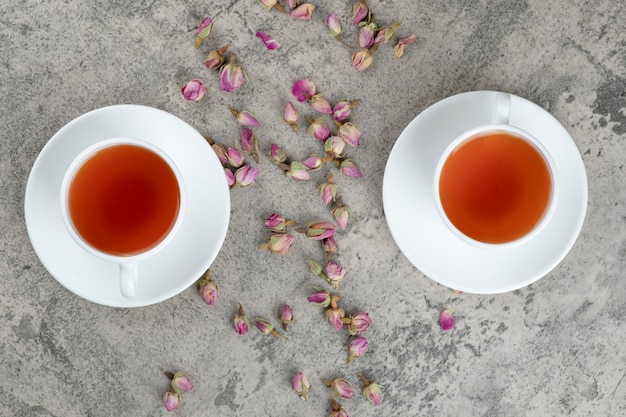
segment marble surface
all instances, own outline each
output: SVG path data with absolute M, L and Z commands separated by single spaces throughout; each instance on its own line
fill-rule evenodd
M 623 283 L 626 247 L 624 144 L 626 137 L 626 3 L 606 0 L 423 1 L 369 0 L 380 25 L 403 21 L 396 35 L 419 37 L 398 60 L 389 45 L 380 46 L 373 66 L 360 74 L 351 68 L 349 51 L 326 33 L 325 18 L 332 11 L 344 20 L 347 43 L 356 44 L 356 33 L 349 21 L 351 3 L 337 0 L 317 0 L 312 20 L 299 22 L 277 12 L 264 10 L 257 1 L 21 1 L 0 4 L 0 219 L 0 374 L 1 416 L 150 416 L 167 414 L 160 401 L 169 384 L 161 370 L 190 372 L 196 388 L 185 396 L 176 415 L 269 416 L 329 416 L 328 390 L 319 380 L 346 376 L 357 389 L 354 400 L 341 402 L 350 416 L 402 415 L 409 416 L 617 416 L 626 413 L 626 287 Z M 325 284 L 308 272 L 304 257 L 323 258 L 319 245 L 300 236 L 290 252 L 282 257 L 256 249 L 267 237 L 262 220 L 275 211 L 301 222 L 331 216 L 316 192 L 328 169 L 313 173 L 311 182 L 293 183 L 263 156 L 256 185 L 231 191 L 231 220 L 224 246 L 210 270 L 221 291 L 216 305 L 205 306 L 194 286 L 161 304 L 120 310 L 87 302 L 61 286 L 42 266 L 29 241 L 24 219 L 24 194 L 29 172 L 39 152 L 57 130 L 79 115 L 96 108 L 121 103 L 143 104 L 166 110 L 222 143 L 235 147 L 240 131 L 227 106 L 253 111 L 262 122 L 255 130 L 264 155 L 272 142 L 280 144 L 296 160 L 320 149 L 301 122 L 297 135 L 280 118 L 294 80 L 308 77 L 333 103 L 343 98 L 362 100 L 351 118 L 363 132 L 361 146 L 349 152 L 365 172 L 362 180 L 336 176 L 340 192 L 354 213 L 348 229 L 338 233 L 338 259 L 348 272 L 339 290 L 346 311 L 369 311 L 374 323 L 366 334 L 371 344 L 365 356 L 347 364 L 347 333 L 334 331 L 324 320 L 324 311 L 306 303 L 312 286 Z M 582 155 L 589 180 L 588 212 L 580 237 L 566 258 L 547 276 L 526 288 L 499 295 L 457 294 L 427 278 L 407 261 L 392 239 L 384 217 L 381 189 L 386 159 L 402 129 L 428 106 L 453 94 L 475 90 L 501 90 L 527 98 L 553 114 L 570 133 Z M 202 67 L 207 51 L 228 42 L 249 73 L 249 82 L 236 93 L 221 92 L 216 74 Z M 283 341 L 253 330 L 239 337 L 230 324 L 240 302 L 250 315 L 274 319 L 277 308 L 289 302 L 296 318 Z M 383 386 L 384 401 L 377 409 L 360 395 L 359 371 Z M 209 94 L 198 103 L 183 102 L 179 89 L 187 80 L 198 77 L 206 82 Z M 195 26 L 205 14 L 215 18 L 214 36 L 197 50 L 193 47 Z M 302 369 L 314 385 L 306 403 L 291 391 L 290 378 Z M 437 319 L 443 309 L 451 309 L 457 321 L 454 330 L 442 332 Z M 261 29 L 283 44 L 277 51 L 267 51 L 255 34 Z M 305 104 L 298 105 L 303 114 L 313 114 Z

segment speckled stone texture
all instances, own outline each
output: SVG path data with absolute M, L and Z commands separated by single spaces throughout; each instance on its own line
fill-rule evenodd
M 341 402 L 350 416 L 620 416 L 626 414 L 626 284 L 626 195 L 624 166 L 626 130 L 626 3 L 620 1 L 544 0 L 446 0 L 440 1 L 368 0 L 379 24 L 401 23 L 397 36 L 418 35 L 401 60 L 394 57 L 391 45 L 382 45 L 371 68 L 360 74 L 351 69 L 350 51 L 326 33 L 325 17 L 333 11 L 344 21 L 346 43 L 357 44 L 356 31 L 349 21 L 351 1 L 317 0 L 312 21 L 296 21 L 275 11 L 265 11 L 257 1 L 47 1 L 23 0 L 0 4 L 0 274 L 0 416 L 165 416 L 160 400 L 169 383 L 161 370 L 187 370 L 196 384 L 175 415 L 183 416 L 327 416 L 331 412 L 327 391 L 319 379 L 346 376 L 360 392 L 359 371 L 383 386 L 384 403 L 375 409 L 357 392 L 353 400 Z M 367 355 L 347 364 L 347 332 L 335 332 L 324 320 L 323 310 L 306 303 L 312 284 L 325 285 L 308 271 L 304 257 L 323 258 L 319 245 L 299 235 L 292 251 L 281 257 L 256 249 L 267 238 L 263 218 L 276 210 L 299 222 L 331 216 L 316 192 L 328 169 L 314 173 L 310 182 L 294 184 L 262 155 L 257 185 L 232 191 L 232 216 L 226 241 L 211 269 L 221 291 L 217 304 L 206 307 L 194 287 L 156 306 L 119 310 L 87 302 L 63 288 L 41 265 L 29 242 L 24 221 L 24 195 L 28 174 L 40 150 L 56 131 L 78 115 L 103 106 L 124 103 L 144 104 L 171 112 L 222 143 L 235 146 L 240 131 L 227 106 L 253 111 L 263 123 L 255 131 L 264 155 L 274 141 L 296 160 L 320 150 L 302 121 L 297 135 L 282 121 L 283 105 L 291 98 L 291 85 L 298 78 L 310 78 L 332 103 L 344 98 L 362 100 L 351 119 L 363 130 L 362 146 L 349 152 L 363 168 L 363 180 L 336 176 L 341 195 L 353 211 L 353 222 L 336 237 L 340 248 L 336 258 L 349 271 L 339 290 L 346 311 L 369 311 L 373 321 Z M 404 127 L 426 107 L 454 93 L 484 89 L 505 91 L 530 99 L 554 115 L 569 131 L 582 154 L 589 179 L 589 206 L 580 238 L 564 261 L 541 281 L 512 293 L 487 296 L 455 293 L 431 281 L 408 262 L 393 241 L 384 217 L 381 190 L 386 158 Z M 240 302 L 250 315 L 274 319 L 276 311 L 285 301 L 292 305 L 296 319 L 283 341 L 253 331 L 240 338 L 230 324 Z M 220 91 L 216 75 L 202 66 L 206 53 L 228 42 L 248 71 L 249 84 L 231 94 Z M 210 91 L 200 103 L 183 102 L 179 90 L 187 80 L 202 77 Z M 214 38 L 195 51 L 193 31 L 204 14 L 215 18 Z M 290 378 L 302 369 L 314 385 L 306 403 L 290 390 Z M 447 307 L 456 315 L 456 328 L 445 333 L 439 329 L 438 314 Z M 259 29 L 273 35 L 283 46 L 269 52 L 254 35 Z M 314 115 L 305 104 L 297 104 L 303 114 Z

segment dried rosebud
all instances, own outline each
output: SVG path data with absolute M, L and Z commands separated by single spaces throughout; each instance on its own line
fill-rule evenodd
M 259 169 L 255 167 L 252 167 L 248 165 L 244 165 L 236 171 L 234 175 L 236 182 L 239 186 L 246 187 L 254 184 L 259 173 Z
M 321 240 L 335 235 L 335 226 L 331 223 L 324 221 L 314 221 L 308 222 L 305 226 L 305 233 L 307 237 L 316 240 Z
M 351 316 L 348 320 L 347 326 L 348 330 L 351 335 L 355 335 L 360 334 L 368 330 L 371 324 L 371 320 L 367 312 L 358 312 Z
M 362 373 L 359 373 L 359 377 L 364 387 L 363 390 L 363 395 L 374 405 L 380 405 L 382 401 L 382 391 L 380 385 L 369 381 Z
M 310 175 L 306 166 L 301 162 L 294 161 L 289 165 L 289 169 L 284 174 L 293 180 L 298 181 L 305 181 L 310 179 Z
M 352 7 L 353 25 L 358 25 L 362 21 L 369 15 L 369 9 L 367 5 L 365 0 L 361 0 Z
M 272 235 L 268 238 L 268 242 L 259 246 L 259 249 L 266 249 L 270 251 L 275 254 L 286 254 L 289 250 L 293 244 L 295 240 L 295 236 L 290 234 L 282 233 L 277 233 Z
M 286 155 L 283 149 L 282 149 L 277 145 L 278 144 L 272 143 L 270 147 L 270 151 L 269 154 L 270 158 L 274 163 L 278 164 L 284 162 L 286 159 Z
M 325 268 L 326 276 L 329 282 L 333 288 L 338 288 L 339 284 L 345 276 L 346 271 L 337 261 L 332 261 L 327 264 Z
M 258 153 L 259 147 L 258 142 L 255 136 L 250 128 L 244 127 L 241 131 L 241 142 L 243 151 L 248 154 L 252 155 L 253 159 L 258 163 Z
M 327 139 L 331 134 L 331 130 L 327 125 L 323 118 L 320 117 L 312 121 L 307 131 L 316 139 L 322 141 Z
M 206 88 L 202 80 L 198 79 L 193 79 L 188 82 L 181 88 L 181 92 L 184 100 L 189 101 L 197 101 L 201 99 L 204 95 L 206 91 Z
M 213 22 L 212 18 L 207 16 L 202 19 L 196 30 L 195 48 L 199 47 L 203 41 L 211 36 L 213 26 Z
M 213 143 L 215 144 L 211 145 L 212 148 L 216 154 L 219 160 L 224 164 L 228 163 L 228 153 L 226 149 L 223 145 L 218 143 Z
M 218 285 L 213 281 L 207 277 L 201 279 L 198 283 L 198 288 L 200 295 L 204 302 L 208 305 L 212 305 L 216 302 L 218 295 Z M 209 274 L 207 272 L 205 275 Z
M 298 393 L 303 400 L 306 400 L 307 394 L 310 391 L 311 385 L 307 377 L 300 371 L 295 374 L 292 380 L 292 389 L 297 393 Z
M 307 298 L 308 302 L 310 303 L 324 308 L 329 306 L 331 301 L 331 294 L 327 290 L 323 289 L 317 289 L 317 291 L 311 294 Z
M 316 88 L 315 84 L 307 79 L 300 79 L 302 80 L 297 80 L 294 84 L 292 88 L 292 93 L 296 98 L 299 102 L 303 102 L 309 99 L 316 94 Z
M 335 253 L 337 250 L 337 245 L 333 235 L 329 237 L 322 240 L 322 246 L 325 253 L 330 254 Z
M 322 265 L 317 262 L 309 258 L 305 258 L 310 271 L 312 274 L 317 276 L 321 274 L 322 272 Z
M 219 79 L 220 79 L 220 87 L 223 91 L 232 92 L 241 87 L 247 81 L 247 74 L 244 68 L 237 64 L 237 58 L 235 54 L 232 54 L 229 63 L 221 67 Z
M 363 176 L 363 175 L 359 167 L 353 159 L 349 158 L 342 161 L 340 165 L 340 170 L 343 175 L 350 177 L 359 178 Z
M 352 362 L 356 358 L 362 357 L 366 353 L 368 345 L 368 340 L 364 337 L 357 337 L 350 342 L 348 347 L 349 353 L 348 362 Z
M 310 20 L 312 16 L 315 6 L 309 3 L 303 3 L 292 10 L 289 14 L 293 19 L 304 20 Z
M 341 137 L 337 136 L 330 136 L 325 140 L 324 144 L 324 148 L 325 152 L 333 157 L 340 157 L 342 154 L 345 147 L 345 141 Z
M 374 44 L 388 43 L 393 37 L 395 32 L 401 24 L 398 22 L 390 27 L 386 26 L 379 29 L 374 40 Z
M 273 336 L 285 339 L 285 337 L 276 331 L 272 323 L 262 318 L 255 318 L 255 326 L 262 334 L 267 335 L 273 335 Z
M 289 124 L 296 133 L 297 131 L 297 122 L 300 118 L 299 114 L 297 110 L 291 101 L 288 101 L 285 107 L 284 114 L 284 118 L 285 122 Z
M 347 227 L 350 215 L 351 215 L 351 211 L 349 207 L 345 205 L 341 205 L 343 206 L 336 207 L 332 210 L 332 214 L 339 227 L 344 231 Z
M 233 325 L 236 332 L 240 335 L 247 333 L 249 326 L 249 321 L 247 317 L 244 312 L 242 305 L 240 303 L 238 312 L 235 316 Z
M 193 389 L 193 385 L 189 376 L 186 372 L 178 372 L 174 374 L 170 384 L 175 393 L 180 394 L 189 391 Z
M 231 107 L 229 107 L 230 112 L 236 117 L 237 121 L 240 125 L 250 127 L 257 126 L 260 124 L 256 116 L 251 113 L 247 111 L 239 111 Z
M 278 313 L 278 319 L 279 321 L 282 325 L 284 331 L 287 331 L 287 326 L 292 323 L 294 319 L 292 309 L 288 304 L 285 304 L 282 308 Z
M 242 166 L 244 162 L 244 158 L 240 151 L 239 150 L 235 148 L 229 147 L 226 154 L 228 164 L 234 168 L 238 168 Z
M 455 325 L 455 320 L 450 310 L 446 309 L 440 314 L 440 325 L 442 330 L 445 331 L 452 329 Z
M 324 204 L 328 205 L 332 201 L 334 201 L 337 193 L 337 186 L 333 183 L 328 183 L 328 182 L 320 185 L 319 189 L 321 198 Z
M 338 132 L 339 136 L 349 145 L 353 147 L 357 148 L 360 144 L 361 133 L 354 123 L 350 122 L 346 122 L 339 127 Z
M 284 232 L 286 229 L 286 223 L 287 221 L 283 215 L 277 213 L 273 213 L 265 219 L 264 223 L 266 228 L 271 231 L 276 232 Z
M 228 48 L 230 44 L 227 44 L 218 50 L 214 50 L 210 52 L 204 62 L 205 67 L 209 69 L 218 69 L 222 66 L 225 61 L 224 54 Z
M 317 93 L 311 97 L 309 101 L 313 109 L 320 113 L 327 114 L 332 114 L 332 108 L 327 99 L 323 97 L 322 93 Z
M 348 119 L 351 113 L 352 106 L 350 102 L 343 100 L 336 104 L 333 109 L 333 116 L 334 120 L 339 121 L 343 121 Z
M 362 25 L 359 30 L 359 43 L 360 47 L 365 48 L 369 48 L 374 43 L 374 39 L 376 28 L 376 23 L 367 23 L 369 24 Z
M 256 33 L 256 37 L 259 37 L 268 50 L 274 50 L 280 47 L 280 44 L 271 36 L 266 33 L 258 31 Z
M 297 1 L 295 0 L 285 0 L 284 2 L 286 7 L 290 9 L 294 9 L 296 7 L 297 3 Z
M 364 48 L 353 53 L 352 58 L 352 62 L 353 68 L 357 71 L 363 71 L 369 67 L 370 67 L 374 60 L 374 56 L 370 49 Z
M 349 417 L 347 413 L 342 406 L 339 405 L 335 400 L 331 398 L 331 405 L 332 411 L 329 417 Z
M 341 23 L 338 17 L 334 14 L 330 14 L 327 19 L 326 22 L 327 27 L 329 32 L 331 36 L 336 37 L 340 35 L 343 31 L 343 28 Z
M 340 308 L 329 308 L 326 312 L 326 317 L 329 322 L 334 329 L 338 331 L 342 329 L 344 325 L 343 320 L 345 316 L 345 311 Z
M 259 3 L 267 10 L 269 10 L 276 6 L 277 2 L 277 0 L 259 0 Z
M 322 165 L 322 158 L 317 155 L 311 155 L 311 156 L 303 161 L 302 162 L 303 165 L 310 170 L 315 170 L 319 169 Z
M 224 168 L 225 175 L 227 180 L 228 186 L 231 187 L 236 183 L 236 180 L 234 174 L 232 170 L 228 168 Z
M 173 411 L 177 409 L 180 403 L 181 398 L 179 394 L 169 391 L 164 394 L 163 399 L 163 404 L 166 410 L 169 412 Z
M 403 56 L 404 50 L 406 46 L 416 41 L 417 38 L 415 34 L 414 34 L 410 36 L 409 37 L 400 39 L 398 42 L 394 47 L 394 51 L 395 55 L 397 58 L 401 58 Z
M 338 399 L 351 400 L 354 392 L 354 388 L 348 380 L 344 378 L 337 378 L 333 380 L 321 380 L 324 384 L 330 387 L 331 396 Z

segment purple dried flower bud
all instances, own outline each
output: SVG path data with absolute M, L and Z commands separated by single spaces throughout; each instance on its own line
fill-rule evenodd
M 277 144 L 273 143 L 272 143 L 270 147 L 270 150 L 269 155 L 271 160 L 275 163 L 281 163 L 285 161 L 286 159 L 286 155 L 283 149 L 280 148 Z
M 351 113 L 352 106 L 349 102 L 344 100 L 336 104 L 333 109 L 333 118 L 337 121 L 343 121 L 348 119 Z
M 338 399 L 351 400 L 354 392 L 354 389 L 351 384 L 347 379 L 343 378 L 337 378 L 331 381 L 323 380 L 324 383 L 330 387 L 331 396 Z
M 180 403 L 180 395 L 176 393 L 169 391 L 164 394 L 163 399 L 163 404 L 166 410 L 169 412 L 173 411 L 177 409 Z
M 337 186 L 333 183 L 322 183 L 319 188 L 322 201 L 327 205 L 332 201 L 334 201 L 337 193 Z
M 303 161 L 302 162 L 303 165 L 310 170 L 315 170 L 319 169 L 322 165 L 322 158 L 316 155 L 313 155 Z
M 331 36 L 337 37 L 338 36 L 342 33 L 343 29 L 342 25 L 338 17 L 334 14 L 330 14 L 327 19 L 326 22 L 327 27 L 329 32 Z
M 201 99 L 204 95 L 206 91 L 206 88 L 202 80 L 198 79 L 193 79 L 188 82 L 181 88 L 181 92 L 184 100 L 189 101 L 197 101 Z
M 349 354 L 348 362 L 352 362 L 356 358 L 358 358 L 362 356 L 366 353 L 368 345 L 368 340 L 364 337 L 357 337 L 351 341 L 348 348 Z
M 369 9 L 365 1 L 366 0 L 361 0 L 352 7 L 353 25 L 358 25 L 362 21 L 369 15 Z
M 227 168 L 224 168 L 224 171 L 226 176 L 227 182 L 229 187 L 232 187 L 236 182 L 236 180 L 234 174 L 231 169 Z
M 216 302 L 218 295 L 218 288 L 217 284 L 213 281 L 206 278 L 204 278 L 199 281 L 198 285 L 198 289 L 202 299 L 208 305 L 212 305 Z
M 258 151 L 258 143 L 251 129 L 247 127 L 243 127 L 241 131 L 241 142 L 243 151 L 249 154 L 256 154 Z
M 212 50 L 208 55 L 204 61 L 204 64 L 207 69 L 217 69 L 222 66 L 225 60 L 222 50 Z
M 305 181 L 310 179 L 310 175 L 306 166 L 301 162 L 293 161 L 289 166 L 289 170 L 285 171 L 285 175 L 296 181 Z
M 223 145 L 218 143 L 213 143 L 215 144 L 211 145 L 212 148 L 216 154 L 219 160 L 224 164 L 228 163 L 228 153 L 226 149 Z
M 369 67 L 370 67 L 374 60 L 374 55 L 369 49 L 363 48 L 353 53 L 352 58 L 352 62 L 353 68 L 357 71 L 363 71 Z
M 295 236 L 289 234 L 281 233 L 277 233 L 271 235 L 268 240 L 267 247 L 268 250 L 275 254 L 286 254 L 289 250 L 293 244 L 295 240 Z
M 279 312 L 278 315 L 278 319 L 279 321 L 282 325 L 284 331 L 287 331 L 287 326 L 292 323 L 294 319 L 293 314 L 291 307 L 287 304 L 285 304 Z
M 363 175 L 359 167 L 353 159 L 349 158 L 342 161 L 340 166 L 340 170 L 343 175 L 350 177 L 359 178 L 363 176 Z
M 336 331 L 340 331 L 344 326 L 343 320 L 345 316 L 345 311 L 340 308 L 329 308 L 326 312 L 326 317 L 331 325 Z
M 363 390 L 363 394 L 372 404 L 377 406 L 381 404 L 382 400 L 382 392 L 381 388 L 378 384 L 374 383 L 370 383 L 369 385 L 365 386 Z
M 211 36 L 213 26 L 213 22 L 212 18 L 207 16 L 202 19 L 200 23 L 196 29 L 196 33 L 195 48 L 199 47 L 203 41 Z
M 320 113 L 327 114 L 332 114 L 332 108 L 327 99 L 323 97 L 322 93 L 317 93 L 310 98 L 310 103 L 313 109 Z
M 189 391 L 193 389 L 193 385 L 190 379 L 188 374 L 185 372 L 176 372 L 173 377 L 170 384 L 175 393 L 181 394 L 185 392 Z
M 328 254 L 337 252 L 337 245 L 333 235 L 329 237 L 322 240 L 322 244 L 324 252 Z
M 267 320 L 260 318 L 255 318 L 255 326 L 262 334 L 267 335 L 271 334 L 271 333 L 274 328 L 273 324 Z
M 308 302 L 324 308 L 329 306 L 331 301 L 331 295 L 327 290 L 323 289 L 317 289 L 317 291 L 311 294 L 307 298 Z
M 278 213 L 274 213 L 267 217 L 264 223 L 266 228 L 274 232 L 284 232 L 286 229 L 286 221 L 285 217 Z
M 239 307 L 238 314 L 235 315 L 234 319 L 234 323 L 233 323 L 235 331 L 240 335 L 247 333 L 249 328 L 249 321 L 247 317 L 244 312 L 243 308 L 240 303 Z
M 298 112 L 297 110 L 291 101 L 287 102 L 287 103 L 285 107 L 284 114 L 284 119 L 297 133 L 297 126 L 296 124 L 300 117 Z
M 303 400 L 306 400 L 307 394 L 311 387 L 311 385 L 307 377 L 300 371 L 295 374 L 292 380 L 292 388 L 295 392 L 299 394 Z
M 452 329 L 455 325 L 455 320 L 450 310 L 447 309 L 443 311 L 442 312 L 440 316 L 440 325 L 442 330 L 445 331 Z
M 349 322 L 347 324 L 348 330 L 351 335 L 355 335 L 360 334 L 368 330 L 371 324 L 371 320 L 367 312 L 358 312 L 351 316 Z
M 309 258 L 306 258 L 306 261 L 309 267 L 309 269 L 312 274 L 317 276 L 321 274 L 322 270 L 322 265 L 317 262 Z
M 333 288 L 338 288 L 339 284 L 345 276 L 346 271 L 337 261 L 332 261 L 327 264 L 325 268 L 326 276 L 329 282 Z
M 369 24 L 362 25 L 359 30 L 359 43 L 360 47 L 365 48 L 369 48 L 374 43 L 374 39 L 376 28 L 376 23 L 367 23 Z
M 331 131 L 322 117 L 313 120 L 309 127 L 308 132 L 316 139 L 322 141 L 327 139 L 331 135 Z
M 257 126 L 260 124 L 257 118 L 251 113 L 247 111 L 239 111 L 231 107 L 229 107 L 230 112 L 235 116 L 237 120 L 240 125 L 250 127 Z
M 308 222 L 305 226 L 305 233 L 307 237 L 316 240 L 322 240 L 330 237 L 335 235 L 335 226 L 331 223 L 324 221 L 314 221 Z
M 398 42 L 394 47 L 394 53 L 397 58 L 401 58 L 403 56 L 404 50 L 406 46 L 416 41 L 417 38 L 415 34 L 412 35 L 406 38 L 400 39 Z
M 334 208 L 332 211 L 332 214 L 339 227 L 344 231 L 347 227 L 348 223 L 351 212 L 350 208 L 344 205 L 343 206 Z
M 241 87 L 247 81 L 247 75 L 244 68 L 237 64 L 237 58 L 235 54 L 232 54 L 229 63 L 221 67 L 220 72 L 220 87 L 223 91 L 232 92 Z
M 345 146 L 345 141 L 341 137 L 337 136 L 331 136 L 325 140 L 324 144 L 324 148 L 325 152 L 330 154 L 334 157 L 340 157 L 343 153 Z
M 309 3 L 303 3 L 292 10 L 289 14 L 293 19 L 304 20 L 310 20 L 312 16 L 315 6 Z
M 395 32 L 400 25 L 399 21 L 390 27 L 386 26 L 379 29 L 376 35 L 374 42 L 376 44 L 386 43 L 390 41 L 393 37 Z
M 295 82 L 292 88 L 292 93 L 296 98 L 299 102 L 303 102 L 309 99 L 316 94 L 316 88 L 315 84 L 307 79 L 300 79 Z
M 349 145 L 353 147 L 357 148 L 360 144 L 361 133 L 354 123 L 350 122 L 346 122 L 339 127 L 338 135 Z
M 239 186 L 246 187 L 251 185 L 255 182 L 257 177 L 259 173 L 259 169 L 255 167 L 254 168 L 248 165 L 244 165 L 236 171 L 234 175 L 236 180 L 236 182 Z
M 244 158 L 239 150 L 235 148 L 229 147 L 227 150 L 227 162 L 234 168 L 238 168 L 242 166 L 244 162 Z
M 256 37 L 259 37 L 268 50 L 274 50 L 280 47 L 280 44 L 271 36 L 266 33 L 258 31 L 257 33 L 256 31 Z

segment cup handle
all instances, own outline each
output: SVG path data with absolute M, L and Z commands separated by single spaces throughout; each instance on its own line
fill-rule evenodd
M 509 124 L 509 118 L 511 103 L 511 95 L 507 93 L 497 92 L 495 99 L 495 104 L 492 116 L 492 123 L 497 124 Z
M 120 289 L 122 296 L 128 298 L 133 298 L 136 294 L 136 289 L 138 282 L 138 263 L 119 263 L 120 281 Z

